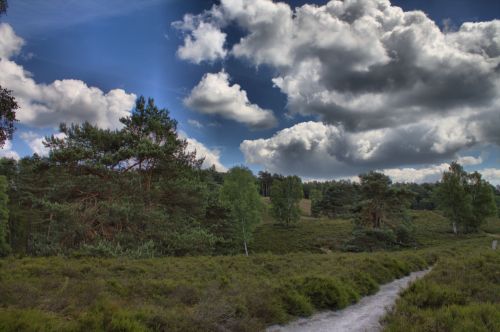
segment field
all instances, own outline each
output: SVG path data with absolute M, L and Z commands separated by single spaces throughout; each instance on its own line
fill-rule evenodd
M 439 327 L 454 327 L 450 317 L 462 317 L 466 319 L 478 313 L 484 313 L 484 331 L 494 331 L 490 327 L 497 327 L 500 272 L 500 253 L 489 249 L 492 237 L 488 234 L 457 237 L 451 233 L 448 222 L 436 212 L 414 211 L 412 215 L 420 247 L 400 251 L 365 253 L 345 253 L 337 251 L 352 231 L 352 224 L 346 220 L 321 220 L 304 216 L 297 225 L 287 228 L 266 222 L 259 226 L 251 246 L 252 256 L 161 258 L 137 260 L 129 259 L 72 258 L 56 257 L 41 258 L 11 257 L 0 261 L 0 331 L 257 331 L 275 323 L 282 323 L 299 316 L 306 316 L 318 310 L 342 308 L 377 290 L 379 285 L 436 263 L 433 272 L 406 292 L 394 312 L 387 319 L 387 330 L 396 331 L 416 320 L 415 331 L 420 327 L 433 327 L 435 331 L 447 330 Z M 497 229 L 498 220 L 492 220 L 485 228 L 490 234 Z
M 398 301 L 395 309 L 386 319 L 386 331 L 492 331 L 500 331 L 500 252 L 476 247 L 469 252 L 448 253 L 445 257 L 439 259 L 438 263 L 428 276 L 412 285 L 402 296 Z

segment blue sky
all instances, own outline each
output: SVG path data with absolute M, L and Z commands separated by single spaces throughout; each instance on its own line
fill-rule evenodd
M 29 73 L 36 84 L 51 86 L 56 80 L 73 79 L 100 90 L 104 96 L 111 90 L 122 89 L 120 105 L 128 105 L 131 94 L 154 97 L 159 106 L 166 107 L 179 122 L 180 130 L 214 155 L 209 158 L 227 167 L 245 163 L 256 171 L 262 169 L 320 179 L 354 175 L 368 169 L 388 169 L 398 180 L 431 180 L 453 159 L 462 158 L 468 169 L 488 169 L 490 181 L 498 182 L 500 163 L 499 137 L 494 132 L 498 113 L 497 95 L 473 91 L 463 102 L 439 104 L 428 91 L 421 95 L 412 95 L 422 82 L 443 91 L 443 98 L 458 100 L 449 90 L 471 91 L 466 82 L 471 75 L 467 72 L 454 77 L 449 71 L 433 78 L 427 69 L 424 75 L 417 72 L 411 89 L 400 91 L 395 87 L 377 88 L 377 100 L 387 104 L 361 111 L 354 109 L 356 95 L 366 97 L 358 88 L 352 71 L 343 73 L 342 54 L 357 59 L 356 46 L 342 44 L 351 36 L 336 39 L 324 50 L 299 58 L 313 47 L 297 38 L 289 42 L 294 44 L 282 58 L 289 62 L 280 64 L 280 38 L 265 35 L 274 27 L 250 23 L 257 18 L 236 13 L 233 1 L 159 0 L 132 1 L 110 0 L 105 1 L 11 0 L 7 15 L 0 17 L 25 44 L 8 59 Z M 500 2 L 485 0 L 392 0 L 391 5 L 401 7 L 403 13 L 413 10 L 422 10 L 429 18 L 414 31 L 423 31 L 432 21 L 444 32 L 458 32 L 463 22 L 490 22 L 489 34 L 457 36 L 438 52 L 468 52 L 465 56 L 478 56 L 468 43 L 474 36 L 474 45 L 485 45 L 485 40 L 499 43 L 500 33 L 495 20 L 500 18 Z M 37 137 L 53 133 L 58 115 L 47 120 L 40 117 L 20 122 L 11 149 L 21 156 L 31 154 Z M 342 98 L 323 110 L 315 102 L 320 90 L 294 95 L 293 84 L 303 84 L 303 73 L 295 69 L 314 58 L 322 61 L 318 68 L 332 72 L 318 80 L 318 88 L 332 94 L 329 98 Z M 210 50 L 219 53 L 215 58 L 207 52 L 193 59 L 195 43 L 183 59 L 178 52 L 186 43 L 186 37 L 196 42 L 195 29 L 205 33 L 207 27 L 225 36 L 224 47 Z M 247 2 L 258 18 L 276 10 L 293 13 L 295 8 L 311 3 L 325 9 L 328 1 L 290 1 L 270 6 L 261 1 Z M 92 104 L 77 104 L 78 115 L 65 115 L 63 107 L 72 103 L 37 101 L 35 107 L 59 107 L 60 119 L 80 119 L 100 121 L 99 109 L 87 117 L 85 107 L 99 107 Z M 214 84 L 221 84 L 223 93 L 233 93 L 230 107 L 243 108 L 235 113 L 212 108 L 211 92 L 201 88 L 215 88 Z M 359 54 L 359 62 L 354 66 L 378 65 L 380 61 L 379 46 L 374 44 L 371 54 Z M 477 81 L 489 80 L 483 91 L 499 83 L 498 74 L 493 70 Z M 409 98 L 429 98 L 429 102 L 418 102 L 401 106 L 399 93 Z M 401 48 L 384 40 L 380 32 L 380 42 L 389 56 Z M 242 45 L 240 55 L 235 51 L 241 40 L 256 33 L 255 43 Z M 320 29 L 320 42 L 341 32 Z M 225 73 L 227 80 L 221 75 L 201 86 L 205 73 L 216 74 Z M 281 26 L 294 25 L 295 33 L 304 27 L 292 17 Z M 431 54 L 424 66 L 431 68 L 440 55 Z M 499 61 L 495 48 L 487 56 L 486 62 Z M 351 14 L 368 7 L 367 3 L 384 0 L 365 0 L 363 6 L 353 8 Z M 273 78 L 289 79 L 289 86 L 279 86 Z M 187 27 L 186 13 L 195 18 L 195 26 Z M 439 118 L 444 124 L 431 130 L 429 126 Z M 422 64 L 410 63 L 411 72 L 416 72 Z M 456 123 L 471 123 L 471 127 L 457 129 Z M 221 18 L 207 12 L 214 5 Z M 245 116 L 244 112 L 266 118 L 259 120 Z M 216 105 L 227 101 L 228 96 L 219 96 Z M 265 43 L 268 37 L 276 48 L 271 50 Z M 416 51 L 419 58 L 429 57 L 424 51 Z M 339 16 L 344 24 L 358 24 Z M 467 62 L 473 72 L 479 64 Z M 57 92 L 70 94 L 68 86 Z M 112 126 L 113 121 L 108 119 L 102 126 Z M 464 80 L 464 84 L 453 87 L 457 80 Z M 394 68 L 387 67 L 388 75 L 393 75 Z M 417 151 L 411 155 L 404 153 L 410 149 Z M 200 86 L 197 95 L 193 94 L 195 86 Z M 365 37 L 357 35 L 355 43 Z M 345 67 L 352 65 L 347 57 Z M 429 140 L 421 146 L 422 137 Z M 395 103 L 399 109 L 391 113 Z M 239 145 L 245 140 L 249 142 L 243 147 Z M 315 145 L 324 146 L 315 152 Z M 191 96 L 192 104 L 184 101 Z M 113 98 L 103 97 L 106 103 Z M 395 144 L 404 141 L 405 147 Z M 242 92 L 247 94 L 242 103 Z M 411 112 L 421 115 L 406 116 Z

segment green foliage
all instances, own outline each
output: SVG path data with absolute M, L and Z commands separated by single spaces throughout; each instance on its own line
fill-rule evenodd
M 321 204 L 323 197 L 322 193 L 320 190 L 316 189 L 312 189 L 309 194 L 309 195 L 311 202 L 311 215 L 314 217 L 320 217 L 322 209 Z
M 486 181 L 482 179 L 480 174 L 476 172 L 469 174 L 463 170 L 462 166 L 455 162 L 451 164 L 449 171 L 444 173 L 441 181 L 436 191 L 436 196 L 440 207 L 453 224 L 455 230 L 460 231 L 465 233 L 478 231 L 480 227 L 488 217 L 496 214 L 496 207 L 494 199 L 494 193 L 491 187 Z
M 0 261 L 0 330 L 14 330 L 18 326 L 31 326 L 32 331 L 140 331 L 145 330 L 162 331 L 259 331 L 272 324 L 286 322 L 296 316 L 308 315 L 319 309 L 342 307 L 375 290 L 379 284 L 388 282 L 405 272 L 421 269 L 434 261 L 431 256 L 423 252 L 399 252 L 395 253 L 349 254 L 337 253 L 327 254 L 253 255 L 249 257 L 239 256 L 199 257 L 166 257 L 149 259 L 69 257 L 7 258 Z
M 292 223 L 297 222 L 300 218 L 299 202 L 303 197 L 302 183 L 299 177 L 295 176 L 287 176 L 280 180 L 274 181 L 271 194 L 271 206 L 273 215 L 278 222 L 288 226 Z
M 291 227 L 285 227 L 279 224 L 266 223 L 258 226 L 255 231 L 252 249 L 252 252 L 283 254 L 297 252 L 305 252 L 318 253 L 341 249 L 344 242 L 352 232 L 353 226 L 349 220 L 314 220 L 303 218 Z
M 292 288 L 297 290 L 300 294 L 304 294 L 311 302 L 316 309 L 340 309 L 346 307 L 346 306 L 359 300 L 359 294 L 354 291 L 350 286 L 334 278 L 310 276 L 305 278 L 297 279 L 292 281 Z
M 0 171 L 9 178 L 10 238 L 14 251 L 37 255 L 73 254 L 86 255 L 92 253 L 102 256 L 130 256 L 134 257 L 166 255 L 212 254 L 221 242 L 231 247 L 232 234 L 227 231 L 227 217 L 218 197 L 223 178 L 213 170 L 202 171 L 200 167 L 202 160 L 197 160 L 194 153 L 186 152 L 186 142 L 177 135 L 177 122 L 171 119 L 167 110 L 158 108 L 152 99 L 146 100 L 140 96 L 131 115 L 121 120 L 123 128 L 119 130 L 106 130 L 87 123 L 80 125 L 61 125 L 60 130 L 65 136 L 64 140 L 55 136 L 46 138 L 45 144 L 50 150 L 50 158 L 30 157 L 18 161 L 1 160 Z M 220 246 L 225 252 L 230 249 Z
M 5 176 L 0 176 L 0 257 L 9 254 L 11 249 L 9 244 L 7 240 L 9 212 L 8 207 L 9 198 L 7 194 L 7 180 Z
M 358 223 L 363 226 L 380 228 L 385 225 L 403 218 L 405 212 L 409 205 L 412 198 L 412 193 L 402 188 L 395 188 L 392 183 L 389 177 L 381 173 L 374 172 L 370 172 L 365 174 L 360 175 L 362 200 L 360 204 L 358 216 Z
M 260 221 L 262 206 L 253 174 L 247 168 L 241 167 L 234 167 L 229 171 L 225 177 L 224 184 L 221 189 L 221 200 L 229 210 L 234 231 L 235 237 L 242 241 L 245 252 L 248 256 L 248 245 L 255 227 Z
M 353 232 L 352 237 L 344 246 L 344 250 L 348 251 L 359 252 L 368 251 L 383 250 L 387 250 L 392 249 L 397 247 L 397 240 L 396 235 L 392 229 L 386 228 L 369 228 L 365 229 L 359 228 Z
M 15 129 L 14 125 L 17 120 L 16 117 L 16 111 L 19 107 L 16 101 L 12 95 L 12 91 L 5 89 L 0 86 L 0 148 L 4 145 L 6 140 L 11 139 Z M 5 11 L 7 4 L 5 3 L 0 3 L 0 14 Z
M 0 0 L 0 15 L 6 12 L 8 7 L 8 5 L 7 0 Z
M 317 217 L 326 216 L 330 218 L 351 218 L 355 208 L 360 202 L 359 184 L 350 181 L 340 180 L 342 181 L 312 182 L 308 182 L 303 185 L 305 197 L 311 199 L 311 203 L 312 216 Z
M 314 312 L 314 308 L 310 301 L 309 297 L 303 294 L 292 288 L 286 288 L 280 291 L 282 302 L 283 300 L 284 310 L 291 315 L 300 317 L 309 316 Z
M 487 246 L 482 250 L 471 247 L 440 259 L 440 263 L 436 265 L 431 273 L 405 290 L 395 309 L 385 320 L 387 331 L 498 331 L 500 327 L 500 287 L 498 281 L 498 272 L 500 268 L 500 252 L 487 252 Z

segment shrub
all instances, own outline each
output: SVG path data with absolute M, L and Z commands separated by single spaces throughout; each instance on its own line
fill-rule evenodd
M 353 233 L 352 238 L 344 244 L 344 251 L 361 252 L 366 251 L 385 250 L 394 248 L 398 247 L 396 235 L 393 230 L 385 228 L 384 229 L 370 228 L 368 229 L 356 229 Z
M 337 309 L 345 307 L 349 304 L 355 302 L 360 296 L 348 285 L 330 277 L 317 277 L 311 276 L 306 278 L 297 279 L 292 282 L 299 293 L 307 296 L 316 309 Z
M 309 299 L 309 298 L 294 289 L 283 289 L 281 292 L 282 299 L 286 312 L 294 316 L 309 316 L 314 312 L 314 308 Z

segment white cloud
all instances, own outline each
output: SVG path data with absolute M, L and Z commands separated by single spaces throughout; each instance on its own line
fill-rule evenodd
M 225 57 L 227 52 L 224 48 L 224 44 L 226 39 L 226 34 L 222 32 L 216 27 L 209 23 L 199 22 L 196 28 L 193 29 L 190 34 L 185 37 L 183 46 L 178 49 L 177 54 L 179 58 L 198 64 L 204 61 L 213 61 Z
M 194 127 L 199 129 L 204 127 L 203 124 L 202 125 L 199 121 L 192 119 L 188 119 L 187 121 L 189 125 L 190 125 Z
M 189 96 L 183 100 L 186 106 L 198 112 L 207 114 L 216 115 L 242 123 L 254 128 L 268 128 L 273 127 L 278 123 L 271 110 L 261 109 L 259 106 L 250 102 L 245 91 L 237 84 L 231 85 L 229 81 L 229 75 L 223 71 L 218 73 L 209 73 L 205 74 L 199 83 L 192 90 Z
M 204 158 L 202 166 L 204 168 L 209 168 L 214 165 L 217 171 L 222 172 L 226 172 L 227 168 L 220 162 L 220 151 L 216 149 L 209 149 L 202 143 L 193 138 L 185 138 L 188 144 L 186 148 L 187 152 L 192 152 L 196 151 L 197 158 Z M 183 134 L 180 135 L 183 136 Z
M 8 59 L 13 56 L 18 54 L 24 44 L 24 40 L 16 35 L 14 31 L 10 25 L 5 23 L 0 23 L 0 58 Z
M 480 170 L 477 172 L 481 173 L 484 178 L 485 179 L 491 183 L 495 185 L 500 185 L 500 169 L 491 168 L 487 168 L 485 169 Z
M 20 133 L 20 136 L 30 148 L 32 152 L 37 154 L 40 156 L 48 156 L 49 150 L 44 144 L 45 140 L 45 136 L 41 136 L 31 131 L 27 131 L 29 132 L 24 132 Z M 67 136 L 63 133 L 57 133 L 53 135 L 56 138 L 62 139 Z
M 16 160 L 18 160 L 20 159 L 19 155 L 16 151 L 12 150 L 12 143 L 10 140 L 6 140 L 3 147 L 0 150 L 0 158 L 8 158 Z
M 311 116 L 335 127 L 325 130 L 341 134 L 328 134 L 314 140 L 322 144 L 310 149 L 306 148 L 310 138 L 317 134 L 305 134 L 306 130 L 316 130 L 318 125 L 296 125 L 288 131 L 281 130 L 273 138 L 242 142 L 241 146 L 247 160 L 266 166 L 271 165 L 275 171 L 288 172 L 293 169 L 314 177 L 323 176 L 327 169 L 349 168 L 353 171 L 370 166 L 380 169 L 417 164 L 438 164 L 457 157 L 459 152 L 476 144 L 500 142 L 500 21 L 465 23 L 456 31 L 443 30 L 422 11 L 405 11 L 386 0 L 332 0 L 323 5 L 306 5 L 292 9 L 287 3 L 264 0 L 221 0 L 219 4 L 200 14 L 186 16 L 181 24 L 188 33 L 200 25 L 190 25 L 191 21 L 212 24 L 222 31 L 231 24 L 241 28 L 243 35 L 228 51 L 233 57 L 245 59 L 256 65 L 268 64 L 276 73 L 273 82 L 287 97 L 287 105 L 290 115 Z M 298 137 L 288 138 L 288 132 L 296 133 Z M 465 162 L 476 162 L 468 158 Z
M 121 89 L 113 89 L 106 93 L 96 87 L 89 87 L 84 81 L 69 79 L 57 80 L 49 84 L 40 84 L 35 81 L 32 75 L 21 66 L 6 58 L 1 58 L 0 63 L 0 85 L 12 91 L 20 106 L 20 111 L 16 114 L 22 124 L 38 127 L 56 127 L 60 122 L 73 123 L 81 123 L 87 121 L 104 128 L 116 128 L 121 126 L 119 119 L 128 115 L 134 105 L 136 96 L 128 93 Z M 14 48 L 0 44 L 0 54 L 12 54 Z M 0 28 L 5 30 L 7 25 L 3 24 Z
M 359 132 L 348 132 L 340 126 L 331 125 L 318 122 L 306 122 L 297 124 L 289 128 L 279 131 L 272 137 L 267 139 L 245 140 L 241 143 L 240 148 L 247 162 L 261 165 L 273 172 L 279 172 L 287 174 L 296 174 L 310 178 L 322 178 L 354 175 L 372 169 L 383 169 L 390 168 L 404 164 L 427 164 L 432 163 L 436 160 L 448 160 L 457 158 L 457 152 L 475 142 L 466 137 L 458 142 L 449 138 L 465 130 L 458 122 L 452 129 L 445 130 L 456 123 L 446 121 L 434 121 L 434 123 L 420 123 L 392 128 L 377 129 Z M 462 161 L 469 165 L 479 162 L 479 158 L 463 157 Z
M 477 165 L 482 164 L 483 161 L 481 157 L 465 156 L 460 156 L 457 160 L 458 163 L 464 166 Z
M 433 183 L 441 180 L 443 173 L 449 170 L 450 164 L 446 163 L 436 165 L 432 165 L 428 167 L 416 168 L 398 168 L 381 170 L 382 172 L 389 176 L 395 182 Z M 486 168 L 484 169 L 478 169 L 477 172 L 481 174 L 484 179 L 494 185 L 500 184 L 500 169 L 490 168 Z
M 420 183 L 431 183 L 439 181 L 441 179 L 443 172 L 448 171 L 450 165 L 447 163 L 443 163 L 438 165 L 433 165 L 429 167 L 417 168 L 400 168 L 386 169 L 381 171 L 391 178 L 393 182 Z

